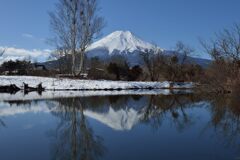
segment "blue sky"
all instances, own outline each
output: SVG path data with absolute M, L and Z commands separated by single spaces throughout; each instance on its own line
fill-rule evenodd
M 226 28 L 230 27 L 235 23 L 240 23 L 240 0 L 100 0 L 101 14 L 105 19 L 107 24 L 103 31 L 103 36 L 117 30 L 129 30 L 144 40 L 158 44 L 161 48 L 169 49 L 173 48 L 176 41 L 180 40 L 194 47 L 199 55 L 203 53 L 199 44 L 198 38 L 208 39 L 213 37 L 214 33 Z M 28 49 L 50 49 L 53 48 L 44 41 L 52 36 L 49 27 L 49 22 L 48 11 L 52 11 L 57 0 L 1 0 L 0 5 L 0 46 L 4 46 Z

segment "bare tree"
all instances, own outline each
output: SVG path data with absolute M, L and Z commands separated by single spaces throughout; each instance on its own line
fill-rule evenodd
M 201 40 L 201 43 L 204 48 L 211 57 L 215 60 L 223 59 L 228 60 L 234 62 L 236 62 L 240 60 L 240 24 L 236 24 L 230 29 L 225 29 L 221 32 L 217 33 L 215 39 L 214 39 L 209 42 L 205 42 Z
M 92 43 L 93 39 L 97 37 L 102 29 L 104 25 L 104 21 L 102 17 L 98 16 L 99 9 L 97 0 L 60 0 L 56 6 L 56 11 L 49 14 L 51 19 L 51 27 L 55 35 L 54 41 L 56 45 L 67 50 L 72 57 L 72 74 L 75 76 L 79 76 L 83 70 L 84 59 L 84 55 L 88 46 Z
M 212 58 L 214 60 L 211 66 L 208 71 L 208 79 L 209 77 L 211 84 L 209 84 L 219 92 L 224 92 L 233 90 L 234 88 L 240 84 L 240 69 L 239 71 L 240 63 L 240 25 L 236 24 L 230 29 L 224 29 L 223 31 L 216 34 L 215 38 L 210 41 L 201 41 L 202 46 L 203 46 L 206 51 Z
M 174 67 L 175 73 L 176 76 L 175 77 L 173 80 L 175 81 L 178 80 L 176 81 L 182 80 L 186 80 L 186 69 L 189 68 L 188 65 L 188 59 L 194 51 L 194 49 L 180 41 L 179 40 L 176 44 L 175 50 L 174 53 L 175 51 L 175 56 L 178 57 L 178 62 L 172 65 L 171 67 Z
M 187 58 L 194 52 L 194 49 L 189 46 L 188 46 L 182 42 L 180 41 L 179 40 L 176 44 L 175 51 L 176 54 L 178 54 L 182 57 L 180 63 L 181 67 L 182 66 L 187 62 Z
M 146 50 L 145 51 L 141 53 L 142 58 L 144 62 L 150 77 L 151 81 L 155 81 L 159 80 L 160 74 L 159 70 L 162 65 L 164 62 L 164 56 L 162 51 L 159 47 L 155 46 L 152 49 Z

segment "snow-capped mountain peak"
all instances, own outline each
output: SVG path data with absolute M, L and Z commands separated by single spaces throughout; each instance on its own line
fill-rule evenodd
M 174 52 L 169 50 L 162 49 L 148 42 L 146 42 L 142 40 L 129 31 L 116 31 L 103 38 L 89 46 L 89 47 L 87 51 L 87 57 L 90 58 L 97 57 L 101 60 L 107 62 L 112 60 L 110 59 L 116 55 L 120 55 L 126 58 L 128 65 L 132 66 L 137 65 L 144 65 L 144 62 L 142 58 L 141 53 L 146 50 L 151 50 L 156 48 L 156 47 L 162 51 L 165 55 L 171 55 L 176 52 Z M 209 61 L 204 59 L 199 58 L 189 57 L 189 62 L 198 64 L 202 66 L 207 66 L 209 63 Z M 179 57 L 181 58 L 181 56 L 179 53 Z
M 137 37 L 129 31 L 115 31 L 104 38 L 94 43 L 89 47 L 89 51 L 91 50 L 104 49 L 108 50 L 109 54 L 111 54 L 115 51 L 117 51 L 121 53 L 124 52 L 133 52 L 137 50 L 140 51 L 142 51 L 146 49 L 150 49 L 153 48 L 153 45 L 147 42 L 142 41 L 141 39 Z

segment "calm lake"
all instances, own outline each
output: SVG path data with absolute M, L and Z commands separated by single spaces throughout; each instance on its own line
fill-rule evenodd
M 15 101 L 0 101 L 0 160 L 76 160 L 74 159 L 91 160 L 99 159 L 108 160 L 157 160 L 161 159 L 170 160 L 176 160 L 180 159 L 189 160 L 222 160 L 240 159 L 240 101 L 238 97 L 231 97 L 203 96 L 187 93 L 189 94 L 182 94 L 145 96 L 140 95 L 81 97 L 70 98 Z

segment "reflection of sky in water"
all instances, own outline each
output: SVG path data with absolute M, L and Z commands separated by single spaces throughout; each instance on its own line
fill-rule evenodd
M 44 100 L 8 103 L 0 102 L 0 141 L 0 159 L 70 159 L 86 157 L 105 159 L 212 159 L 234 159 L 240 156 L 238 130 L 232 130 L 228 131 L 222 124 L 230 124 L 235 128 L 237 122 L 227 116 L 219 115 L 217 113 L 222 113 L 205 100 L 200 98 L 188 100 L 187 96 L 158 96 L 154 97 L 146 96 L 119 96 L 115 97 L 98 97 L 70 98 L 59 100 Z M 219 121 L 216 120 L 220 117 Z

